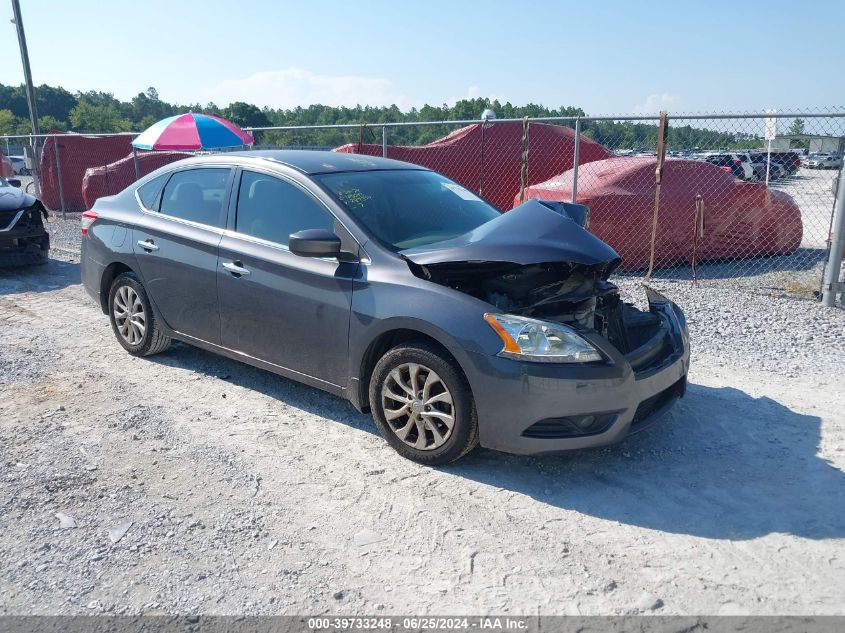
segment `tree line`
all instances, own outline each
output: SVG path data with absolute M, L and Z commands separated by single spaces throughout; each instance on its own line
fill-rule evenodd
M 532 103 L 519 106 L 485 98 L 463 99 L 453 105 L 425 106 L 402 111 L 396 105 L 381 107 L 367 106 L 339 107 L 316 104 L 288 109 L 260 108 L 251 103 L 235 102 L 222 108 L 213 103 L 176 104 L 163 101 L 155 88 L 151 87 L 127 101 L 118 100 L 112 93 L 97 91 L 71 92 L 59 87 L 40 85 L 35 90 L 40 132 L 71 131 L 83 133 L 105 133 L 141 131 L 162 118 L 189 111 L 218 115 L 244 127 L 290 126 L 438 121 L 479 120 L 482 111 L 490 107 L 501 118 L 585 116 L 580 107 L 562 106 L 556 109 Z M 381 143 L 380 130 L 374 125 L 365 128 L 294 131 L 264 131 L 255 133 L 257 145 L 274 146 L 331 147 L 361 140 L 371 143 Z M 655 148 L 657 134 L 656 123 L 645 122 L 586 121 L 581 124 L 584 135 L 613 149 Z M 759 134 L 716 130 L 688 125 L 676 126 L 670 120 L 669 145 L 672 149 L 719 148 L 752 148 L 762 146 Z M 0 84 L 0 135 L 27 134 L 31 131 L 24 87 Z M 428 143 L 455 130 L 455 125 L 429 125 L 392 128 L 387 132 L 389 144 L 416 145 Z

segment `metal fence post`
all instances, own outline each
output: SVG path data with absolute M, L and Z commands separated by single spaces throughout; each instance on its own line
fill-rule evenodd
M 836 295 L 845 289 L 845 285 L 839 281 L 840 269 L 842 262 L 842 254 L 845 247 L 845 167 L 841 167 L 839 172 L 830 245 L 829 257 L 825 271 L 825 277 L 823 285 L 822 304 L 827 307 L 835 307 Z
M 60 145 L 57 139 L 54 137 L 54 151 L 59 194 L 61 207 L 62 219 L 66 220 L 66 209 L 63 188 L 60 153 Z
M 578 175 L 580 156 L 581 119 L 580 117 L 577 117 L 575 123 L 575 133 L 573 165 L 572 197 L 571 202 L 576 204 L 577 200 L 577 193 Z
M 387 145 L 386 126 L 382 126 L 382 156 L 387 159 L 388 154 Z
M 36 198 L 41 199 L 41 186 L 40 163 L 40 156 L 37 143 L 37 137 L 33 136 L 30 136 L 30 150 L 32 154 L 31 162 L 32 161 L 31 177 L 33 178 L 34 189 Z

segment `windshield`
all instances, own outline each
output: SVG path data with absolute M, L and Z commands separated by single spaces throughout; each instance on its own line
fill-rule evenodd
M 462 186 L 434 172 L 419 170 L 392 170 L 388 171 L 345 172 L 314 177 L 337 198 L 339 202 L 381 242 L 395 251 L 427 245 L 462 235 L 499 216 L 499 211 Z

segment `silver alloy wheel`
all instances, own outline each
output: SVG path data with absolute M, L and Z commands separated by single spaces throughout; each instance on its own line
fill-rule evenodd
M 381 390 L 381 402 L 386 421 L 398 438 L 406 444 L 419 450 L 433 450 L 442 446 L 451 436 L 454 426 L 454 408 L 452 396 L 442 379 L 433 370 L 418 363 L 405 363 L 393 369 L 384 381 Z
M 136 291 L 130 285 L 122 285 L 116 291 L 113 303 L 113 312 L 116 325 L 121 337 L 130 345 L 138 345 L 143 339 L 146 328 L 146 316 L 143 305 Z

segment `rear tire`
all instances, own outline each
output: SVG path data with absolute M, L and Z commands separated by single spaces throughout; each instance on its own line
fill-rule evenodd
M 171 339 L 162 332 L 158 325 L 147 294 L 142 284 L 134 273 L 128 272 L 121 274 L 114 279 L 109 292 L 108 308 L 111 325 L 116 338 L 123 348 L 132 355 L 142 357 L 157 354 L 164 351 L 171 344 Z

